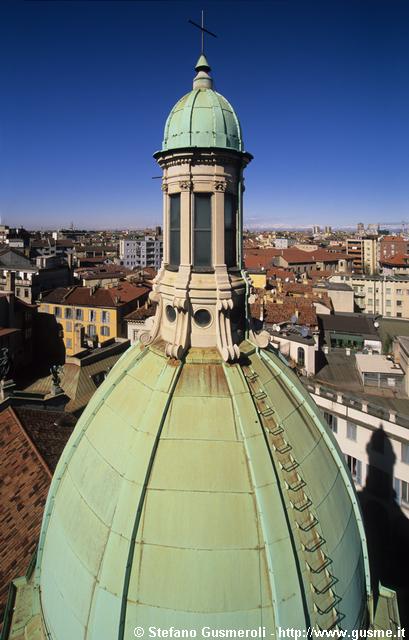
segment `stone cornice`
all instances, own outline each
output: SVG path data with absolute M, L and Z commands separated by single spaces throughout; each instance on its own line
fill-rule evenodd
M 158 164 L 164 169 L 172 166 L 176 166 L 186 164 L 193 166 L 198 165 L 237 164 L 244 167 L 252 160 L 253 156 L 246 152 L 239 152 L 223 149 L 213 148 L 215 149 L 197 149 L 185 148 L 166 151 L 159 151 L 155 153 L 153 157 L 157 160 Z

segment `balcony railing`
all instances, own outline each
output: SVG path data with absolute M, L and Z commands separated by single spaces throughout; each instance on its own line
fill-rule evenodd
M 335 391 L 319 384 L 315 384 L 303 380 L 303 384 L 310 393 L 351 408 L 373 416 L 382 420 L 388 421 L 409 429 L 409 416 L 401 414 L 390 408 L 379 405 L 372 401 L 368 402 L 352 394 L 339 391 Z

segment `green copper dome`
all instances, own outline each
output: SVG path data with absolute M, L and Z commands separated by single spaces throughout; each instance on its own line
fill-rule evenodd
M 369 585 L 365 543 L 356 496 L 341 453 L 312 400 L 294 375 L 273 353 L 242 343 L 243 362 L 226 366 L 216 350 L 191 349 L 184 362 L 169 360 L 157 346 L 142 349 L 136 344 L 119 360 L 82 415 L 57 467 L 47 502 L 39 548 L 37 577 L 45 635 L 52 640 L 124 640 L 133 637 L 135 627 L 188 628 L 200 632 L 201 627 L 247 629 L 265 626 L 268 638 L 279 627 L 303 629 L 315 625 L 327 629 L 336 624 L 348 631 L 365 627 Z
M 239 120 L 233 108 L 225 98 L 214 90 L 212 80 L 209 74 L 210 68 L 204 55 L 202 53 L 195 68 L 197 72 L 193 85 L 193 90 L 181 98 L 176 104 L 168 116 L 165 127 L 162 151 L 188 147 L 217 148 L 223 148 L 243 152 L 244 148 Z

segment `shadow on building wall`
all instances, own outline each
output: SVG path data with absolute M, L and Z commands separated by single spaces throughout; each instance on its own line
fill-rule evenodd
M 402 627 L 409 629 L 409 520 L 402 511 L 396 501 L 396 496 L 393 485 L 393 470 L 396 458 L 389 438 L 382 428 L 374 432 L 367 446 L 367 450 L 369 461 L 366 485 L 362 491 L 358 494 L 362 509 L 367 539 L 373 592 L 376 606 L 379 582 L 395 590 L 397 594 Z
M 33 360 L 34 365 L 33 370 L 36 376 L 44 376 L 49 375 L 50 366 L 56 364 L 65 364 L 65 347 L 63 337 L 63 330 L 62 326 L 52 314 L 42 313 L 37 313 L 35 319 L 35 325 L 34 329 L 35 333 Z
M 328 360 L 326 356 L 322 350 L 321 349 L 315 352 L 315 375 L 323 369 L 327 364 L 328 366 Z

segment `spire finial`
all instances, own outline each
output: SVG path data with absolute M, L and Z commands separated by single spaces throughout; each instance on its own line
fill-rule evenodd
M 213 89 L 213 82 L 211 77 L 209 73 L 211 69 L 206 58 L 202 52 L 195 66 L 195 69 L 197 73 L 194 79 L 193 84 L 193 89 Z
M 201 54 L 204 55 L 204 33 L 206 33 L 216 38 L 218 36 L 204 27 L 204 12 L 202 9 L 201 14 L 201 25 L 198 24 L 190 19 L 187 21 L 191 24 L 200 29 L 201 33 Z
M 211 69 L 204 53 L 204 32 L 216 38 L 216 35 L 204 27 L 204 12 L 202 9 L 201 14 L 201 25 L 200 25 L 189 19 L 188 22 L 192 24 L 201 31 L 201 54 L 196 64 L 195 69 L 197 73 L 194 79 L 193 86 L 194 89 L 212 89 L 212 79 L 209 74 Z
M 204 52 L 204 11 L 202 8 L 201 13 L 201 53 L 203 56 Z

